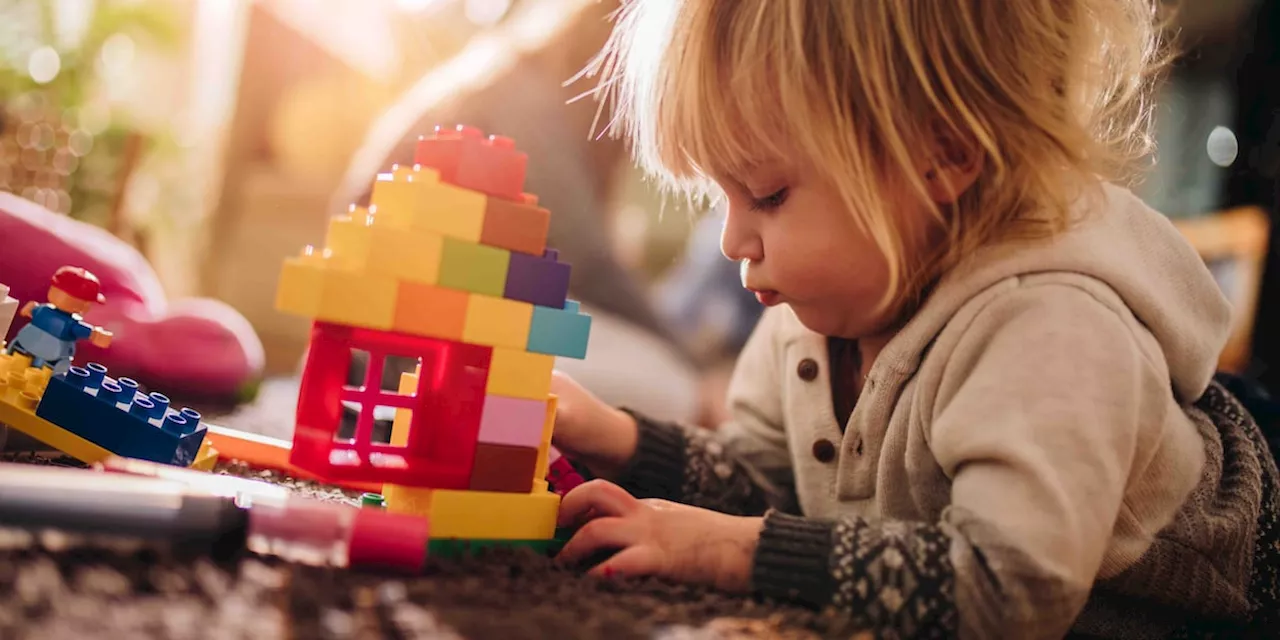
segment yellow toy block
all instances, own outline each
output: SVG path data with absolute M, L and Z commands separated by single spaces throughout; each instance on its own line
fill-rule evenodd
M 425 514 L 429 521 L 431 538 L 529 540 L 550 539 L 554 537 L 560 500 L 557 494 L 547 492 L 529 493 L 511 493 L 478 491 L 440 490 L 384 485 L 383 492 L 388 511 L 421 516 Z
M 206 436 L 200 447 L 194 460 L 189 468 L 208 472 L 213 470 L 219 459 L 219 453 L 212 445 L 206 434 Z
M 374 184 L 370 209 L 376 216 L 389 220 L 393 226 L 429 231 L 474 243 L 479 243 L 483 226 L 486 198 L 483 194 L 440 182 L 438 173 L 431 169 L 415 167 L 396 167 L 391 174 L 380 174 Z
M 286 260 L 277 292 L 276 306 L 278 310 L 333 323 L 385 330 L 391 329 L 395 312 L 398 287 L 396 280 L 388 276 L 362 273 L 336 268 L 326 253 L 317 254 L 312 247 L 307 247 L 302 256 Z
M 471 294 L 468 305 L 462 341 L 471 344 L 518 349 L 524 349 L 527 343 L 533 312 L 533 305 L 523 302 L 475 294 Z
M 535 465 L 535 492 L 539 482 L 544 483 L 549 470 L 549 454 L 554 430 L 558 396 L 551 394 L 547 396 L 546 412 L 541 441 L 539 445 L 537 461 Z
M 317 315 L 324 290 L 324 270 L 325 264 L 322 254 L 316 252 L 314 246 L 307 246 L 301 255 L 287 259 L 283 265 L 276 293 L 275 308 L 279 311 L 309 318 Z
M 523 349 L 493 348 L 486 388 L 486 394 L 535 400 L 543 400 L 550 392 L 550 383 L 555 362 L 555 357 L 550 355 L 523 351 Z
M 104 460 L 112 455 L 109 451 L 35 415 L 35 411 L 49 379 L 50 371 L 43 368 L 37 369 L 29 367 L 30 359 L 26 356 L 0 354 L 0 370 L 4 375 L 0 377 L 0 423 L 5 424 L 51 447 L 84 463 L 89 464 Z
M 326 248 L 330 264 L 340 269 L 389 277 L 425 284 L 435 284 L 438 280 L 442 256 L 443 237 L 436 233 L 408 228 L 397 228 L 362 209 L 353 208 L 351 215 L 341 216 L 330 219 Z
M 408 442 L 408 434 L 412 413 L 410 409 L 397 409 L 394 416 L 389 442 L 393 446 L 405 447 Z M 417 363 L 413 372 L 406 372 L 401 374 L 398 389 L 398 393 L 402 395 L 412 394 L 417 389 L 421 368 L 421 363 Z
M 445 238 L 440 262 L 439 283 L 444 287 L 452 289 L 477 293 L 501 298 L 504 294 L 510 258 L 510 252 L 506 250 L 463 241 L 455 238 Z

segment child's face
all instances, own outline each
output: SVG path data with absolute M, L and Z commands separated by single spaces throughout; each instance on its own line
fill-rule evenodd
M 815 172 L 780 166 L 761 167 L 735 180 L 718 181 L 728 198 L 728 212 L 720 244 L 725 257 L 741 262 L 743 285 L 765 305 L 789 304 L 805 327 L 823 335 L 862 339 L 885 331 L 893 319 L 877 309 L 888 285 L 888 263 L 871 238 L 859 230 L 852 214 L 847 210 L 836 189 L 812 177 Z M 905 206 L 893 213 L 893 218 L 905 235 L 909 262 L 929 245 L 931 218 L 923 206 Z M 887 193 L 891 202 L 915 203 L 905 190 Z

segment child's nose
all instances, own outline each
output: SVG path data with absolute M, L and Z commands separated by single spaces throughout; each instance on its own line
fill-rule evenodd
M 744 260 L 759 261 L 763 259 L 763 245 L 757 232 L 747 219 L 741 215 L 735 215 L 732 206 L 725 219 L 721 237 L 721 251 L 726 258 L 739 262 Z

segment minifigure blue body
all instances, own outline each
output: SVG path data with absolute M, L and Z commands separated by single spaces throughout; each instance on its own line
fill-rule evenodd
M 6 350 L 10 355 L 16 352 L 32 357 L 32 367 L 51 367 L 55 375 L 66 373 L 74 356 L 77 342 L 92 337 L 94 327 L 83 322 L 80 316 L 60 309 L 49 303 L 37 305 L 32 311 L 31 321 L 20 330 Z

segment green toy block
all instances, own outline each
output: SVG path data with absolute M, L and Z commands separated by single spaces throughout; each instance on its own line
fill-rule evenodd
M 567 540 L 558 538 L 535 540 L 477 539 L 442 538 L 428 540 L 428 555 L 432 557 L 449 558 L 475 554 L 487 548 L 515 548 L 524 547 L 529 548 L 537 553 L 548 556 L 554 555 L 561 549 Z
M 442 256 L 439 274 L 439 285 L 446 288 L 471 292 L 501 298 L 504 294 L 510 259 L 510 251 L 469 242 L 446 236 L 443 240 Z

